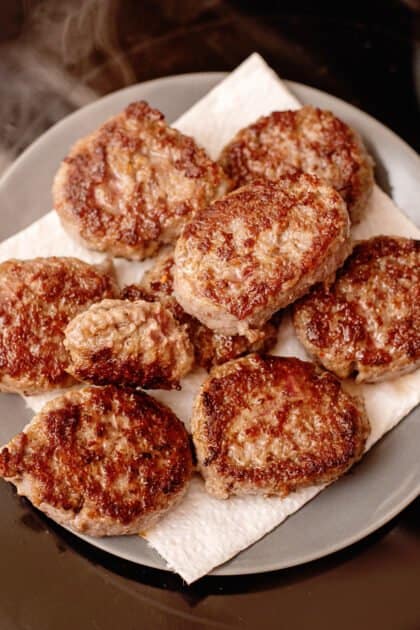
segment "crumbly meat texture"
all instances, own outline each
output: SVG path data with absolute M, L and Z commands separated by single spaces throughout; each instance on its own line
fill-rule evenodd
M 315 484 L 332 482 L 342 475 L 362 456 L 370 427 L 362 402 L 346 393 L 338 380 L 329 373 L 317 371 L 313 364 L 296 359 L 273 356 L 250 355 L 215 368 L 202 387 L 193 409 L 192 428 L 199 468 L 205 480 L 206 490 L 215 497 L 223 499 L 233 495 L 259 494 L 284 496 L 299 488 Z
M 55 178 L 53 188 L 54 206 L 66 230 L 89 248 L 132 259 L 140 260 L 153 254 L 161 244 L 174 241 L 185 223 L 195 211 L 205 206 L 226 189 L 227 179 L 220 166 L 211 161 L 203 149 L 197 146 L 193 139 L 168 126 L 161 112 L 140 101 L 131 104 L 120 114 L 110 119 L 95 132 L 77 142 L 63 162 Z
M 185 327 L 176 321 L 170 309 L 158 302 L 153 303 L 142 300 L 131 302 L 123 300 L 105 300 L 92 306 L 71 321 L 65 331 L 65 346 L 69 354 L 70 360 L 67 370 L 77 379 L 99 385 L 111 384 L 132 387 L 141 387 L 147 389 L 180 389 L 179 380 L 191 370 L 194 360 L 194 350 Z
M 71 319 L 97 301 L 116 296 L 118 292 L 111 264 L 93 266 L 74 258 L 51 257 L 28 260 L 8 260 L 0 265 L 0 319 L 2 323 L 0 330 L 0 391 L 15 392 L 30 395 L 70 385 L 75 381 L 65 370 L 68 358 L 63 342 L 65 328 Z
M 98 536 L 136 534 L 150 527 L 183 496 L 192 472 L 192 458 L 188 435 L 181 421 L 167 408 L 143 392 L 135 392 L 109 386 L 102 388 L 90 387 L 72 391 L 49 402 L 26 428 L 0 451 L 0 475 L 15 485 L 19 494 L 26 496 L 35 506 L 57 522 L 87 535 Z
M 304 346 L 321 364 L 341 378 L 355 376 L 357 382 L 373 382 L 392 378 L 415 369 L 420 365 L 420 241 L 398 237 L 380 236 L 359 243 L 331 286 L 318 286 L 294 306 L 294 323 L 297 335 Z
M 286 176 L 275 182 L 260 180 L 236 190 L 196 214 L 183 230 L 175 248 L 174 295 L 185 311 L 199 319 L 204 325 L 224 335 L 250 334 L 253 329 L 261 328 L 275 312 L 291 303 L 306 293 L 310 286 L 331 276 L 351 251 L 349 216 L 344 201 L 335 190 L 314 176 L 301 174 Z
M 352 221 L 357 223 L 361 218 L 371 195 L 374 183 L 373 162 L 358 134 L 330 112 L 309 106 L 293 111 L 278 111 L 259 119 L 253 124 L 241 130 L 225 148 L 220 156 L 220 163 L 236 187 L 246 184 L 258 177 L 263 177 L 276 181 L 280 176 L 301 171 L 317 175 L 337 190 L 346 201 Z
M 229 336 L 218 334 L 203 325 L 195 318 L 186 313 L 173 296 L 173 273 L 174 263 L 173 248 L 166 248 L 163 252 L 159 255 L 154 266 L 145 273 L 140 283 L 126 286 L 122 291 L 122 297 L 129 300 L 138 300 L 159 301 L 165 304 L 172 312 L 177 321 L 184 326 L 193 345 L 196 365 L 208 370 L 214 365 L 218 365 L 237 357 L 256 351 L 267 352 L 273 347 L 277 339 L 277 330 L 280 319 L 279 314 L 268 321 L 255 336 L 255 340 L 251 342 L 243 335 Z

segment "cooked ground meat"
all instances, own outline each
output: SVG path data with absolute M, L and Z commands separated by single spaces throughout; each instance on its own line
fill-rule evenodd
M 370 427 L 362 402 L 346 393 L 337 379 L 327 372 L 318 372 L 313 364 L 296 359 L 271 356 L 250 355 L 215 368 L 202 387 L 193 411 L 192 428 L 199 468 L 204 478 L 207 491 L 218 498 L 227 498 L 232 495 L 260 494 L 284 496 L 300 487 L 333 481 L 348 470 L 362 455 Z
M 79 532 L 94 536 L 136 534 L 150 527 L 183 496 L 192 472 L 192 457 L 188 436 L 182 423 L 168 408 L 142 392 L 135 392 L 108 386 L 73 390 L 47 404 L 25 429 L 0 451 L 0 475 L 17 487 L 18 493 L 25 496 L 38 508 L 54 520 Z
M 176 239 L 182 227 L 195 211 L 202 208 L 226 190 L 227 179 L 220 166 L 211 161 L 203 149 L 198 147 L 193 139 L 168 126 L 161 112 L 141 101 L 130 104 L 123 112 L 109 120 L 89 136 L 78 141 L 62 164 L 55 178 L 53 189 L 54 205 L 65 228 L 88 247 L 111 255 L 140 260 L 155 253 L 162 243 L 170 243 Z
M 236 187 L 249 183 L 257 177 L 264 177 L 274 181 L 283 175 L 299 172 L 305 172 L 316 175 L 333 187 L 341 194 L 347 204 L 352 221 L 357 223 L 361 218 L 371 195 L 374 183 L 373 162 L 357 133 L 330 112 L 309 106 L 293 111 L 278 111 L 259 119 L 254 123 L 238 132 L 231 142 L 225 147 L 220 158 L 220 163 Z
M 133 302 L 122 300 L 104 300 L 80 314 L 70 322 L 65 331 L 65 346 L 69 353 L 70 359 L 68 370 L 75 378 L 98 385 L 110 384 L 150 389 L 168 389 L 179 388 L 179 380 L 191 370 L 194 359 L 194 350 L 184 326 L 179 324 L 165 305 L 138 300 Z
M 93 266 L 74 258 L 63 258 L 51 257 L 28 260 L 10 260 L 0 264 L 0 320 L 2 324 L 0 330 L 0 391 L 34 394 L 69 385 L 75 381 L 65 370 L 69 359 L 63 343 L 65 327 L 71 319 L 94 303 L 105 298 L 112 298 L 119 293 L 114 279 L 112 265 Z
M 258 181 L 238 189 L 210 205 L 207 209 L 197 212 L 183 230 L 175 249 L 174 296 L 184 309 L 208 327 L 224 335 L 245 334 L 262 327 L 275 312 L 291 303 L 306 293 L 310 286 L 331 276 L 351 251 L 349 217 L 344 201 L 335 190 L 314 176 L 302 174 L 284 177 L 276 182 Z
M 184 326 L 194 347 L 195 364 L 208 370 L 213 366 L 252 352 L 259 351 L 265 352 L 271 349 L 277 339 L 277 328 L 281 317 L 277 315 L 270 319 L 255 336 L 252 342 L 245 336 L 239 335 L 231 336 L 216 333 L 202 324 L 194 317 L 186 313 L 173 296 L 173 271 L 174 265 L 173 248 L 167 248 L 156 260 L 155 265 L 145 273 L 140 283 L 125 287 L 122 292 L 122 297 L 129 300 L 162 301 L 172 312 L 177 321 Z
M 297 335 L 304 346 L 321 364 L 341 378 L 355 375 L 357 382 L 390 379 L 415 369 L 420 365 L 420 241 L 400 237 L 378 236 L 358 244 L 344 266 L 338 272 L 336 281 L 330 286 L 318 285 L 294 307 L 294 323 Z

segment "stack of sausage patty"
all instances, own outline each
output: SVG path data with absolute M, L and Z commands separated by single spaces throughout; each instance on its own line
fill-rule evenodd
M 235 495 L 258 494 L 284 496 L 300 487 L 334 481 L 362 457 L 370 428 L 363 401 L 344 390 L 340 378 L 372 383 L 413 370 L 420 364 L 420 241 L 385 235 L 353 244 L 349 229 L 363 217 L 374 185 L 373 164 L 358 134 L 331 113 L 307 106 L 295 111 L 274 112 L 238 132 L 215 162 L 189 137 L 168 126 L 161 112 L 137 101 L 74 146 L 60 167 L 53 185 L 54 205 L 65 229 L 88 248 L 108 254 L 108 263 L 97 267 L 73 258 L 43 258 L 7 261 L 0 265 L 0 389 L 28 395 L 76 385 L 48 403 L 26 428 L 0 450 L 0 474 L 51 518 L 77 531 L 97 536 L 133 534 L 148 529 L 183 497 L 195 468 L 204 478 L 207 492 L 222 500 Z M 182 388 L 183 378 L 197 367 L 209 371 L 191 410 L 192 441 L 177 415 L 143 390 Z M 286 310 L 292 313 L 296 334 L 314 362 L 268 354 L 276 343 L 277 328 Z M 111 257 L 139 260 L 158 254 L 153 266 L 137 283 L 120 288 L 115 279 Z

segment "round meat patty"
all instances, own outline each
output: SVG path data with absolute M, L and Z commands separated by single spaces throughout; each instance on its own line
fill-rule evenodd
M 200 470 L 205 480 L 206 490 L 217 498 L 227 498 L 232 495 L 262 494 L 283 496 L 301 487 L 334 481 L 343 474 L 362 456 L 370 427 L 362 402 L 346 393 L 337 379 L 328 373 L 317 371 L 313 364 L 296 359 L 271 356 L 250 355 L 227 363 L 214 369 L 202 387 L 194 406 L 192 418 L 192 432 Z
M 194 317 L 186 313 L 173 296 L 173 277 L 174 263 L 173 248 L 167 248 L 157 258 L 154 266 L 145 273 L 140 283 L 125 287 L 122 291 L 122 297 L 131 301 L 141 299 L 154 302 L 159 301 L 169 308 L 178 322 L 184 326 L 194 348 L 195 364 L 209 371 L 212 366 L 221 364 L 239 356 L 258 351 L 266 352 L 272 348 L 276 342 L 278 325 L 280 318 L 275 316 L 261 328 L 255 336 L 255 340 L 251 343 L 246 337 L 241 335 L 229 336 L 216 333 L 202 324 Z
M 261 328 L 275 312 L 291 303 L 306 292 L 310 286 L 331 276 L 351 251 L 349 217 L 344 201 L 336 191 L 314 176 L 302 174 L 283 177 L 276 182 L 258 181 L 238 189 L 196 214 L 183 230 L 175 249 L 174 294 L 177 300 L 188 313 L 196 317 L 206 326 L 224 335 L 250 334 L 250 330 Z
M 51 257 L 28 260 L 10 260 L 0 264 L 0 319 L 2 324 L 0 330 L 0 390 L 30 395 L 70 385 L 75 381 L 65 370 L 69 358 L 63 344 L 65 327 L 72 318 L 95 302 L 118 295 L 118 289 L 114 279 L 112 265 L 93 266 L 74 258 Z
M 226 189 L 227 179 L 219 166 L 210 160 L 204 150 L 196 145 L 193 139 L 168 126 L 161 112 L 140 101 L 131 104 L 120 114 L 110 119 L 95 132 L 76 143 L 62 164 L 55 178 L 53 189 L 54 206 L 60 217 L 64 227 L 87 247 L 113 255 L 139 260 L 153 254 L 161 244 L 174 241 L 183 225 L 195 211 L 205 206 Z
M 179 380 L 191 370 L 194 359 L 194 351 L 184 326 L 180 325 L 166 306 L 158 302 L 152 303 L 141 300 L 130 302 L 123 300 L 105 300 L 96 304 L 77 316 L 70 322 L 65 331 L 65 346 L 69 353 L 70 361 L 67 370 L 77 379 L 99 385 L 109 384 L 150 389 L 180 389 Z
M 25 429 L 0 451 L 0 475 L 15 485 L 19 494 L 27 497 L 35 506 L 57 522 L 87 535 L 102 536 L 136 534 L 150 527 L 182 497 L 192 473 L 192 456 L 187 433 L 181 421 L 166 407 L 144 393 L 129 391 L 109 386 L 103 388 L 89 387 L 69 392 L 47 404 Z
M 352 221 L 359 222 L 371 195 L 374 183 L 373 168 L 373 161 L 368 154 L 359 135 L 330 112 L 312 107 L 306 106 L 294 111 L 278 111 L 259 119 L 253 124 L 239 131 L 223 151 L 220 158 L 220 163 L 236 187 L 246 184 L 258 177 L 276 180 L 283 175 L 302 171 L 316 175 L 333 187 L 342 195 L 347 204 Z
M 420 241 L 399 237 L 379 236 L 357 244 L 352 254 L 337 274 L 336 281 L 330 286 L 318 286 L 294 306 L 294 325 L 299 339 L 311 355 L 340 378 L 355 376 L 357 382 L 386 380 L 416 369 L 420 364 Z

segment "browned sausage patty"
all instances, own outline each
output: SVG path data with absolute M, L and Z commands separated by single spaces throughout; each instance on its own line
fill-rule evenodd
M 63 344 L 64 330 L 70 320 L 93 303 L 107 297 L 114 297 L 118 290 L 113 277 L 112 266 L 108 264 L 101 267 L 93 266 L 74 258 L 49 257 L 22 261 L 10 260 L 0 264 L 0 320 L 2 324 L 0 330 L 0 391 L 34 394 L 71 384 L 74 380 L 65 372 L 68 356 Z
M 142 101 L 131 104 L 120 114 L 110 119 L 95 132 L 76 143 L 62 164 L 55 178 L 53 189 L 54 205 L 65 228 L 90 248 L 117 256 L 140 260 L 154 253 L 161 244 L 175 241 L 181 228 L 197 209 L 204 207 L 226 188 L 226 179 L 221 168 L 209 159 L 204 150 L 198 147 L 193 140 L 167 125 L 162 113 Z
M 69 353 L 70 361 L 67 370 L 77 379 L 99 385 L 109 384 L 150 389 L 179 389 L 179 380 L 191 370 L 194 359 L 194 351 L 185 327 L 178 323 L 169 308 L 158 302 L 154 303 L 138 300 L 130 303 L 125 300 L 104 300 L 94 305 L 74 318 L 66 328 L 64 344 Z
M 345 472 L 361 457 L 370 428 L 362 403 L 345 392 L 337 379 L 328 373 L 317 371 L 313 364 L 296 359 L 271 356 L 250 355 L 215 368 L 201 389 L 193 410 L 192 431 L 200 470 L 204 478 L 207 491 L 218 498 L 227 498 L 231 495 L 259 494 L 284 496 L 300 487 L 334 481 Z
M 343 379 L 354 374 L 357 382 L 389 379 L 414 369 L 420 364 L 420 241 L 398 237 L 379 236 L 358 244 L 342 269 L 338 272 L 336 282 L 329 287 L 318 286 L 294 306 L 294 324 L 298 337 L 308 351 L 327 368 Z
M 249 334 L 250 329 L 261 328 L 277 310 L 288 305 L 304 294 L 310 286 L 329 277 L 342 263 L 351 250 L 348 213 L 344 201 L 336 191 L 314 175 L 301 174 L 282 177 L 276 182 L 261 180 L 240 188 L 198 212 L 183 230 L 175 248 L 174 297 L 188 313 L 198 318 L 203 324 L 221 334 Z
M 25 496 L 38 508 L 59 523 L 86 534 L 96 536 L 135 534 L 149 527 L 182 497 L 191 475 L 192 459 L 188 436 L 182 423 L 169 409 L 144 393 L 129 391 L 109 386 L 102 388 L 89 387 L 69 392 L 47 404 L 25 429 L 0 451 L 0 475 L 17 486 L 18 493 Z
M 353 222 L 359 221 L 370 197 L 374 183 L 372 162 L 358 134 L 330 112 L 312 107 L 306 106 L 294 111 L 278 111 L 259 119 L 253 124 L 241 130 L 225 148 L 220 157 L 221 165 L 237 187 L 248 183 L 256 177 L 264 177 L 274 181 L 285 174 L 301 171 L 316 175 L 323 179 L 340 193 L 346 202 Z
M 186 330 L 194 348 L 195 364 L 208 370 L 213 366 L 254 351 L 268 351 L 275 343 L 277 339 L 277 327 L 279 318 L 275 317 L 264 325 L 252 344 L 244 335 L 228 336 L 216 333 L 200 323 L 197 319 L 186 313 L 173 296 L 173 271 L 174 265 L 173 248 L 167 248 L 157 259 L 155 265 L 145 273 L 140 283 L 125 287 L 122 292 L 122 297 L 129 300 L 137 300 L 160 301 L 171 310 L 175 318 Z

